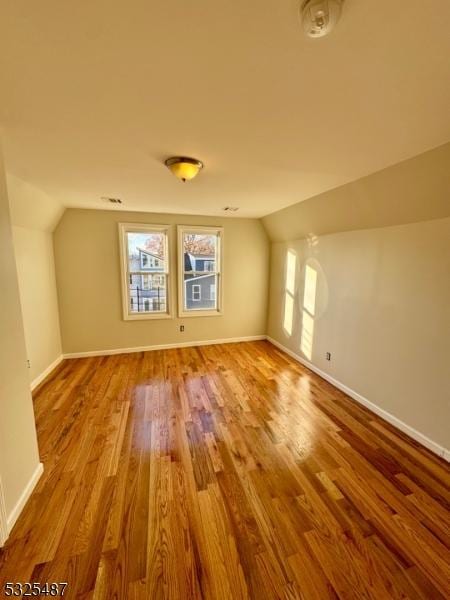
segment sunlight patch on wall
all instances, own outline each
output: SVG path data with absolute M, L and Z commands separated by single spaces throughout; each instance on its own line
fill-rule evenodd
M 297 260 L 296 253 L 292 250 L 288 250 L 286 258 L 286 269 L 284 303 L 284 315 L 283 326 L 285 333 L 289 336 L 291 336 L 293 331 L 294 309 L 294 300 L 296 277 L 296 266 Z
M 292 335 L 293 325 L 293 319 L 294 299 L 287 291 L 285 295 L 284 319 L 283 326 L 286 333 L 290 336 Z
M 314 316 L 315 314 L 316 291 L 317 283 L 317 271 L 309 265 L 306 265 L 305 272 L 304 299 L 303 303 L 303 307 L 308 311 L 310 315 Z
M 312 316 L 305 310 L 303 310 L 302 319 L 301 346 L 301 350 L 306 357 L 311 361 L 312 355 L 313 344 L 314 330 L 314 320 Z
M 296 254 L 293 250 L 289 250 L 287 254 L 286 273 L 286 291 L 293 295 L 295 291 L 296 261 Z
M 316 300 L 317 280 L 317 270 L 307 264 L 305 269 L 304 284 L 303 306 L 302 315 L 302 321 L 301 340 L 300 347 L 302 352 L 308 360 L 311 360 L 312 356 L 314 336 L 314 320 Z

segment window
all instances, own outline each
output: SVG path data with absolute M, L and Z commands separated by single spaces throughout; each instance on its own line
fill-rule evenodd
M 179 294 L 179 316 L 212 316 L 222 314 L 222 289 L 223 283 L 221 258 L 222 254 L 223 232 L 222 228 L 192 227 L 178 226 L 178 234 Z
M 124 319 L 134 319 L 163 318 L 169 317 L 169 299 L 168 295 L 169 279 L 168 227 L 137 224 L 119 224 L 121 251 L 123 310 Z

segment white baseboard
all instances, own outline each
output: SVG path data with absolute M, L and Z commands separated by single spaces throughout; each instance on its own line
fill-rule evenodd
M 263 340 L 267 339 L 265 335 L 257 335 L 255 336 L 249 336 L 241 337 L 199 341 L 185 342 L 180 342 L 168 344 L 155 345 L 136 347 L 114 349 L 82 352 L 68 353 L 63 355 L 64 359 L 111 355 L 149 351 L 190 347 L 212 345 Z
M 14 507 L 7 518 L 7 530 L 9 535 L 17 520 L 25 505 L 32 493 L 42 474 L 44 470 L 43 464 L 39 463 L 36 468 L 22 493 Z
M 62 354 L 54 361 L 39 375 L 31 382 L 30 386 L 32 391 L 59 365 L 62 360 L 63 360 L 64 356 Z
M 311 370 L 359 403 L 394 426 L 431 451 L 450 463 L 450 450 L 440 445 L 429 438 L 390 413 L 381 408 L 377 405 L 320 369 L 312 363 L 283 345 L 269 336 L 265 338 L 275 346 Z

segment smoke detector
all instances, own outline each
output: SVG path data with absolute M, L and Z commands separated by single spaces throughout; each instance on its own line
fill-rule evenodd
M 307 0 L 300 6 L 300 15 L 302 24 L 306 35 L 313 38 L 323 37 L 329 34 L 334 28 L 340 17 L 342 8 L 343 0 Z

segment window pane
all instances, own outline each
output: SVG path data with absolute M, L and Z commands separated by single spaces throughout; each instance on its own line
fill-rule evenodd
M 165 272 L 165 263 L 166 259 L 165 254 L 165 234 L 162 232 L 127 232 L 128 260 L 128 268 L 129 272 L 142 270 L 150 273 L 155 272 Z
M 217 310 L 217 288 L 219 280 L 217 274 L 196 275 L 185 273 L 184 276 L 184 310 Z
M 192 271 L 201 272 L 213 272 L 218 270 L 218 258 L 217 254 L 218 238 L 216 234 L 207 233 L 203 234 L 199 233 L 183 233 L 183 240 L 184 268 L 186 272 Z
M 166 274 L 145 274 L 133 273 L 129 275 L 129 293 L 130 305 L 129 309 L 132 314 L 162 312 L 167 312 L 167 297 Z

